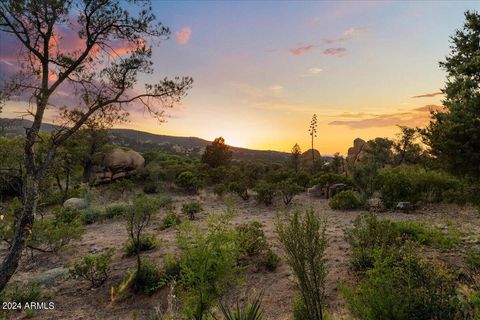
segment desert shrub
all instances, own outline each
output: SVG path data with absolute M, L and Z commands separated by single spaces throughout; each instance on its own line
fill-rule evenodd
M 329 205 L 332 209 L 339 210 L 353 210 L 358 209 L 362 207 L 363 203 L 362 199 L 359 193 L 352 190 L 346 190 L 338 193 L 333 196 L 329 201 Z
M 352 185 L 353 183 L 350 179 L 343 175 L 332 173 L 322 173 L 324 174 L 317 175 L 312 179 L 310 185 L 314 186 L 317 185 L 323 186 L 330 185 L 338 183 L 343 183 L 348 185 Z
M 254 190 L 258 193 L 255 197 L 256 201 L 263 204 L 267 206 L 273 205 L 273 201 L 277 191 L 275 185 L 264 181 L 260 181 L 255 187 Z
M 181 222 L 180 216 L 175 212 L 173 211 L 168 211 L 162 220 L 161 230 L 162 229 L 163 230 L 179 225 Z
M 294 196 L 302 192 L 303 188 L 300 186 L 296 184 L 294 179 L 287 179 L 277 184 L 277 188 L 280 192 L 282 196 L 283 201 L 285 205 L 289 205 L 291 202 Z
M 247 185 L 243 183 L 239 182 L 230 182 L 228 186 L 228 191 L 236 194 L 244 200 L 246 200 L 245 201 L 249 199 L 249 195 Z
M 67 245 L 71 241 L 80 239 L 83 232 L 83 228 L 78 220 L 75 220 L 69 223 L 54 219 L 47 219 L 43 220 L 39 220 L 35 221 L 32 230 L 32 234 L 27 244 L 37 248 L 46 247 L 46 251 L 58 252 Z
M 130 239 L 127 243 L 125 247 L 125 255 L 126 257 L 130 257 L 135 256 L 137 252 L 141 252 L 148 251 L 154 249 L 158 246 L 158 242 L 154 236 L 141 236 L 138 242 L 133 241 Z
M 180 276 L 181 270 L 181 266 L 180 261 L 178 258 L 167 255 L 163 267 L 163 273 L 165 278 L 167 282 L 171 280 L 178 280 Z
M 110 192 L 111 192 L 116 199 L 123 198 L 132 193 L 134 187 L 134 183 L 129 179 L 120 179 L 109 185 Z
M 76 220 L 80 217 L 80 211 L 75 209 L 60 207 L 58 207 L 53 210 L 54 216 L 56 221 L 60 221 L 64 223 L 70 223 Z
M 386 257 L 393 254 L 407 241 L 414 241 L 420 244 L 434 246 L 440 248 L 449 248 L 461 241 L 457 235 L 444 234 L 436 228 L 423 226 L 416 222 L 410 221 L 401 221 L 395 222 L 385 219 L 379 219 L 373 214 L 365 214 L 356 218 L 353 223 L 354 227 L 346 232 L 346 240 L 351 245 L 352 251 L 351 262 L 354 268 L 359 271 L 364 271 L 372 268 L 376 256 Z
M 294 175 L 293 179 L 295 183 L 305 189 L 310 185 L 311 178 L 310 174 L 304 171 L 299 171 Z
M 325 251 L 327 247 L 326 230 L 326 223 L 321 221 L 316 212 L 311 207 L 302 214 L 297 210 L 291 215 L 284 222 L 279 220 L 276 225 L 276 231 L 279 240 L 285 252 L 286 260 L 292 269 L 296 279 L 296 285 L 300 292 L 302 302 L 308 315 L 306 319 L 323 320 L 325 312 L 325 280 L 327 273 Z
M 160 182 L 158 181 L 146 180 L 143 186 L 143 192 L 147 194 L 155 194 L 160 192 L 164 190 L 164 185 Z
M 467 252 L 465 258 L 465 262 L 473 272 L 480 272 L 480 249 L 478 248 L 470 248 Z
M 260 298 L 256 297 L 252 301 L 245 304 L 241 306 L 238 300 L 234 308 L 229 308 L 222 304 L 219 305 L 220 309 L 225 320 L 262 320 L 265 318 L 263 309 L 261 303 Z
M 182 224 L 180 232 L 177 237 L 177 244 L 181 251 L 179 259 L 180 263 L 180 274 L 178 282 L 186 294 L 184 301 L 184 313 L 187 319 L 203 319 L 217 299 L 222 295 L 227 285 L 232 285 L 238 277 L 239 268 L 236 263 L 240 253 L 236 240 L 236 235 L 230 223 L 230 214 L 209 215 L 206 232 L 202 232 L 195 226 L 190 223 Z
M 108 279 L 110 268 L 112 253 L 104 253 L 106 254 L 94 255 L 88 254 L 84 256 L 83 260 L 75 264 L 70 270 L 70 274 L 74 276 L 82 278 L 91 282 L 92 287 L 99 287 Z
M 150 261 L 143 258 L 140 265 L 140 268 L 136 270 L 134 279 L 132 283 L 132 287 L 135 291 L 140 292 L 147 294 L 151 294 L 158 290 L 165 284 L 165 280 L 161 270 L 157 268 L 157 266 Z
M 227 191 L 227 188 L 225 184 L 221 183 L 215 185 L 213 190 L 214 194 L 220 197 Z
M 349 308 L 356 317 L 363 320 L 396 319 L 402 320 L 429 319 L 460 319 L 462 306 L 458 298 L 454 277 L 442 266 L 419 257 L 417 253 L 413 250 L 411 244 L 398 249 L 395 258 L 376 256 L 373 268 L 366 273 L 364 278 L 354 289 L 345 287 L 343 289 Z
M 201 203 L 197 202 L 190 202 L 182 205 L 182 213 L 188 215 L 191 220 L 192 220 L 195 218 L 195 214 L 201 212 L 203 209 Z
M 280 257 L 274 252 L 269 248 L 266 252 L 264 258 L 264 262 L 265 266 L 268 271 L 275 271 L 280 261 Z
M 181 173 L 180 173 L 175 180 L 176 185 L 184 190 L 188 192 L 196 192 L 202 188 L 205 184 L 204 180 L 201 176 L 196 175 L 190 171 L 185 171 Z
M 44 296 L 44 294 L 41 287 L 38 283 L 34 282 L 30 282 L 26 284 L 18 285 L 12 287 L 8 287 L 1 293 L 0 302 L 14 302 L 23 304 L 39 301 L 41 301 Z
M 257 221 L 252 221 L 254 222 L 244 223 L 236 226 L 236 230 L 238 234 L 238 243 L 239 247 L 243 251 L 249 256 L 253 256 L 262 254 L 269 248 L 261 223 Z
M 124 217 L 129 209 L 128 210 L 128 206 L 120 204 L 114 204 L 109 206 L 108 205 L 105 209 L 105 213 L 104 214 L 105 218 L 110 219 L 118 217 Z
M 92 224 L 101 220 L 102 216 L 102 212 L 99 210 L 91 208 L 87 208 L 80 211 L 80 220 L 84 225 L 88 225 Z

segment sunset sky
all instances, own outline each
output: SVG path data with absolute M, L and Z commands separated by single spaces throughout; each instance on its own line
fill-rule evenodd
M 198 137 L 210 140 L 222 135 L 228 144 L 247 148 L 289 151 L 297 141 L 304 151 L 309 148 L 308 126 L 314 112 L 319 120 L 316 146 L 322 154 L 345 153 L 355 137 L 367 139 L 379 136 L 393 137 L 398 131 L 394 125 L 423 126 L 428 120 L 429 109 L 441 104 L 442 97 L 439 92 L 445 80 L 445 74 L 437 65 L 449 51 L 449 36 L 463 24 L 465 10 L 480 10 L 480 2 L 444 1 L 379 2 L 177 2 L 153 1 L 153 7 L 157 18 L 172 29 L 171 38 L 154 48 L 153 58 L 155 74 L 141 79 L 141 83 L 163 76 L 188 75 L 194 78 L 194 85 L 184 102 L 174 110 L 169 110 L 167 122 L 161 125 L 143 113 L 133 113 L 130 122 L 125 127 L 161 134 Z M 7 104 L 3 117 L 18 117 L 18 111 L 26 108 L 19 101 Z M 0 53 L 0 73 L 16 63 L 7 57 L 4 41 Z

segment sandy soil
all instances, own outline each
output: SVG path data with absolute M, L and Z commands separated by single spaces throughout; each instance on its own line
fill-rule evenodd
M 120 220 L 111 220 L 103 223 L 87 226 L 81 240 L 74 243 L 66 250 L 57 255 L 36 252 L 33 258 L 25 258 L 14 279 L 15 282 L 25 282 L 40 273 L 53 268 L 70 265 L 89 251 L 102 252 L 111 249 L 115 249 L 112 266 L 113 270 L 110 278 L 100 289 L 90 289 L 88 282 L 71 279 L 65 280 L 49 290 L 52 297 L 48 300 L 55 301 L 55 309 L 37 312 L 34 319 L 146 319 L 148 314 L 156 308 L 165 306 L 168 287 L 152 296 L 140 295 L 133 296 L 120 303 L 111 304 L 110 299 L 110 287 L 119 283 L 127 272 L 134 264 L 134 259 L 122 257 L 122 249 L 127 239 L 124 222 Z M 349 268 L 349 247 L 344 238 L 344 231 L 351 227 L 353 219 L 359 215 L 360 211 L 348 212 L 334 211 L 329 208 L 327 200 L 308 198 L 305 194 L 294 198 L 294 202 L 290 209 L 313 206 L 320 215 L 328 220 L 327 232 L 329 240 L 327 254 L 329 269 L 326 288 L 328 299 L 328 307 L 333 319 L 350 319 L 345 303 L 338 288 L 340 282 L 352 282 L 354 278 Z M 239 276 L 241 283 L 227 293 L 225 299 L 229 301 L 236 297 L 260 291 L 263 295 L 263 303 L 268 319 L 290 319 L 292 304 L 295 293 L 292 274 L 283 259 L 275 272 L 270 272 L 252 266 Z M 416 220 L 442 228 L 453 225 L 462 231 L 464 244 L 450 251 L 435 252 L 436 256 L 452 264 L 462 265 L 460 257 L 464 254 L 466 244 L 479 241 L 480 217 L 474 208 L 461 208 L 454 205 L 431 205 L 409 214 L 397 213 L 381 213 L 380 216 L 395 220 Z M 274 224 L 278 215 L 284 214 L 286 210 L 280 201 L 274 206 L 268 208 L 256 204 L 253 199 L 245 202 L 240 199 L 232 198 L 238 214 L 233 219 L 235 223 L 257 220 L 263 224 L 265 232 L 275 251 L 282 256 L 274 235 Z M 164 212 L 158 212 L 152 221 L 148 233 L 156 235 L 164 243 L 159 248 L 143 254 L 160 264 L 168 249 L 174 246 L 176 233 L 174 229 L 160 231 L 160 225 Z M 225 201 L 209 193 L 198 196 L 173 195 L 174 203 L 178 210 L 183 202 L 195 199 L 203 202 L 204 211 L 194 222 L 203 225 L 209 212 L 223 210 L 226 206 Z M 12 319 L 24 317 L 24 313 L 12 314 Z M 2 247 L 0 253 L 5 254 L 5 248 Z

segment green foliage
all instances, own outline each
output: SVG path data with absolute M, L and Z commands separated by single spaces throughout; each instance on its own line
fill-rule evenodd
M 241 182 L 231 182 L 228 186 L 228 190 L 233 193 L 237 194 L 240 197 L 245 201 L 249 199 L 249 195 L 247 185 Z
M 397 319 L 401 320 L 430 319 L 462 319 L 462 306 L 458 298 L 454 277 L 442 266 L 419 257 L 410 244 L 399 248 L 395 256 L 376 256 L 372 269 L 366 272 L 365 277 L 354 289 L 348 288 L 343 289 L 349 308 L 358 319 L 365 320 L 382 320 Z
M 74 276 L 83 278 L 91 282 L 92 287 L 99 287 L 107 280 L 109 275 L 112 253 L 104 253 L 106 254 L 94 255 L 88 254 L 84 256 L 83 260 L 75 264 L 70 270 L 70 274 Z
M 356 191 L 350 190 L 346 190 L 340 192 L 336 194 L 331 198 L 329 202 L 329 206 L 333 209 L 338 210 L 354 210 L 362 208 L 363 202 L 361 196 Z
M 343 183 L 348 185 L 352 185 L 352 181 L 350 179 L 343 175 L 334 173 L 322 173 L 324 174 L 317 175 L 313 178 L 310 184 L 313 186 L 316 185 L 325 186 L 339 183 Z
M 480 249 L 478 248 L 470 248 L 467 252 L 465 257 L 465 261 L 466 263 L 472 271 L 479 273 L 480 271 Z
M 267 206 L 273 205 L 273 201 L 277 191 L 275 185 L 271 183 L 269 183 L 265 181 L 261 181 L 259 182 L 258 182 L 254 190 L 258 193 L 255 197 L 256 201 L 263 204 Z
M 275 271 L 280 261 L 280 258 L 270 247 L 266 252 L 265 254 L 264 261 L 265 266 L 268 271 Z
M 1 293 L 0 302 L 17 302 L 23 304 L 32 302 L 41 301 L 44 296 L 44 294 L 39 284 L 35 282 L 29 282 L 29 283 L 12 287 L 8 287 L 3 291 Z
M 136 255 L 137 253 L 147 251 L 154 249 L 158 246 L 158 242 L 154 236 L 141 236 L 138 242 L 134 241 L 130 239 L 125 247 L 125 256 L 127 257 L 131 257 Z
M 422 133 L 432 155 L 436 158 L 450 171 L 455 174 L 471 176 L 477 179 L 480 177 L 480 138 L 480 120 L 478 116 L 480 103 L 480 76 L 479 44 L 480 40 L 480 13 L 468 10 L 465 14 L 465 22 L 463 28 L 456 31 L 451 38 L 451 52 L 440 65 L 447 72 L 447 79 L 445 87 L 442 91 L 445 95 L 443 102 L 444 109 L 432 112 L 430 123 Z
M 227 190 L 227 186 L 225 184 L 221 183 L 215 185 L 213 190 L 214 194 L 220 197 L 224 196 L 223 195 Z
M 461 241 L 457 235 L 444 234 L 436 228 L 423 226 L 416 222 L 410 221 L 401 221 L 395 222 L 385 219 L 379 219 L 373 214 L 365 214 L 356 218 L 353 223 L 354 227 L 346 232 L 346 240 L 351 245 L 352 251 L 351 262 L 354 268 L 359 271 L 364 271 L 373 267 L 374 261 L 376 256 L 386 257 L 391 255 L 407 241 L 414 241 L 420 244 L 432 246 L 439 248 L 450 248 L 456 245 Z
M 250 222 L 241 224 L 235 227 L 238 234 L 238 244 L 239 248 L 243 251 L 249 256 L 254 256 L 263 254 L 269 248 L 266 237 L 262 228 L 262 224 L 257 221 Z
M 262 320 L 265 318 L 263 308 L 262 309 L 260 298 L 256 297 L 252 302 L 248 302 L 246 305 L 240 306 L 240 303 L 237 301 L 235 308 L 229 308 L 220 303 L 220 309 L 224 317 L 224 320 Z
M 321 221 L 317 213 L 311 207 L 302 215 L 299 211 L 295 211 L 285 222 L 278 221 L 276 225 L 276 231 L 279 240 L 285 252 L 287 262 L 292 269 L 296 277 L 297 286 L 301 295 L 302 302 L 309 317 L 306 319 L 323 320 L 325 313 L 325 280 L 327 273 L 325 254 L 327 246 L 327 241 L 325 233 L 326 229 L 326 223 Z
M 232 157 L 232 152 L 229 148 L 229 146 L 225 144 L 225 141 L 223 137 L 219 137 L 214 140 L 211 145 L 207 146 L 202 156 L 202 162 L 207 163 L 210 167 L 214 168 L 222 166 L 228 165 Z
M 147 194 L 155 194 L 160 192 L 163 191 L 164 187 L 165 186 L 161 183 L 157 181 L 148 180 L 144 182 L 143 188 L 143 192 Z
M 60 220 L 52 219 L 46 219 L 44 220 L 35 220 L 32 230 L 32 235 L 27 243 L 34 247 L 38 247 L 46 246 L 46 250 L 52 251 L 56 253 L 66 246 L 71 241 L 80 239 L 83 232 L 83 229 L 78 219 L 71 222 L 64 222 Z
M 188 192 L 196 192 L 199 190 L 203 187 L 204 187 L 205 183 L 204 179 L 200 176 L 195 174 L 190 171 L 183 171 L 185 172 L 180 173 L 175 180 L 176 185 L 184 190 Z
M 142 292 L 146 294 L 152 294 L 159 289 L 165 285 L 165 280 L 161 270 L 158 269 L 157 266 L 150 261 L 142 258 L 140 266 L 136 271 L 132 284 L 131 284 L 133 289 L 138 292 Z
M 280 192 L 282 196 L 283 201 L 285 205 L 289 205 L 293 199 L 294 196 L 302 192 L 303 188 L 300 186 L 296 184 L 294 179 L 291 178 L 278 183 L 277 188 Z
M 190 202 L 182 205 L 182 213 L 190 216 L 189 217 L 192 221 L 195 217 L 195 214 L 201 212 L 203 209 L 201 203 L 197 202 Z
M 87 208 L 80 211 L 80 221 L 85 225 L 89 225 L 97 222 L 101 220 L 102 218 L 102 212 L 99 210 L 91 208 Z
M 127 206 L 120 204 L 116 204 L 108 206 L 105 208 L 105 212 L 104 214 L 105 218 L 110 219 L 118 217 L 123 217 L 127 214 L 128 210 L 129 210 Z
M 186 294 L 184 308 L 185 316 L 189 319 L 205 319 L 211 307 L 224 291 L 227 285 L 233 284 L 238 277 L 239 268 L 236 263 L 240 253 L 236 240 L 236 235 L 229 221 L 230 214 L 210 215 L 206 232 L 202 231 L 190 223 L 183 224 L 176 241 L 182 253 L 179 258 L 181 270 L 179 280 L 179 284 Z
M 438 202 L 443 200 L 443 197 L 446 192 L 454 192 L 462 190 L 462 183 L 457 179 L 445 173 L 437 171 L 426 171 L 423 168 L 414 166 L 397 166 L 399 167 L 384 169 L 380 170 L 377 179 L 377 183 L 380 189 L 383 201 L 388 208 L 394 208 L 399 201 L 408 201 L 414 203 L 419 201 L 432 202 Z
M 295 174 L 293 178 L 295 183 L 305 189 L 309 186 L 311 181 L 311 177 L 310 174 L 305 171 L 300 171 L 296 173 Z
M 175 212 L 174 211 L 171 211 L 167 212 L 162 220 L 162 222 L 161 229 L 164 230 L 178 225 L 181 223 L 181 219 L 179 215 Z
M 75 209 L 60 207 L 56 207 L 53 211 L 55 218 L 55 220 L 61 222 L 66 223 L 70 223 L 74 221 L 79 219 L 80 215 L 80 211 Z

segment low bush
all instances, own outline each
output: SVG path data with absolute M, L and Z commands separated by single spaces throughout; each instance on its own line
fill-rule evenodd
M 157 266 L 150 261 L 145 259 L 142 259 L 139 270 L 135 272 L 135 275 L 132 283 L 132 287 L 135 291 L 140 292 L 147 294 L 152 294 L 163 286 L 165 285 L 165 279 L 161 271 L 157 267 Z
M 261 320 L 265 319 L 264 312 L 260 300 L 257 296 L 252 302 L 248 302 L 244 305 L 240 306 L 240 304 L 237 300 L 236 306 L 233 308 L 229 308 L 220 303 L 219 307 L 225 320 Z
M 220 197 L 222 197 L 227 190 L 227 186 L 225 184 L 221 183 L 215 185 L 213 191 L 214 194 Z
M 143 192 L 147 194 L 155 194 L 163 191 L 164 189 L 164 185 L 160 182 L 158 181 L 146 180 L 143 186 Z
M 266 237 L 262 228 L 262 224 L 257 221 L 252 221 L 254 222 L 244 223 L 236 226 L 236 230 L 238 234 L 238 244 L 242 251 L 249 256 L 262 255 L 269 247 Z
M 80 215 L 80 211 L 75 209 L 60 207 L 56 207 L 53 211 L 55 218 L 56 221 L 59 221 L 67 224 L 79 219 Z
M 0 302 L 11 302 L 20 303 L 23 305 L 26 303 L 41 301 L 44 296 L 44 294 L 41 287 L 38 283 L 34 282 L 30 282 L 22 285 L 18 285 L 11 287 L 7 287 L 1 294 L 0 298 Z
M 191 220 L 195 219 L 195 215 L 203 210 L 202 205 L 198 202 L 190 202 L 182 205 L 182 213 L 188 215 L 190 219 Z
M 263 204 L 267 206 L 273 205 L 273 201 L 277 191 L 275 185 L 264 181 L 260 181 L 255 187 L 254 190 L 258 193 L 255 197 L 256 201 Z
M 136 244 L 131 240 L 128 241 L 126 246 L 125 249 L 125 255 L 126 257 L 130 257 L 135 256 L 138 252 L 142 252 L 154 249 L 158 246 L 158 242 L 154 236 L 141 236 L 138 243 Z
M 274 252 L 269 248 L 266 252 L 265 254 L 264 261 L 265 266 L 268 271 L 275 271 L 280 261 L 280 257 Z
M 125 216 L 128 210 L 129 210 L 128 206 L 120 204 L 113 204 L 115 205 L 111 205 L 105 208 L 105 212 L 104 214 L 105 218 L 110 219 L 114 218 L 121 217 Z
M 338 210 L 354 210 L 359 209 L 363 206 L 363 202 L 361 197 L 359 193 L 351 190 L 346 190 L 340 192 L 336 194 L 331 198 L 329 202 L 329 206 L 333 209 Z
M 70 270 L 70 274 L 73 276 L 82 278 L 86 280 L 90 281 L 92 287 L 100 287 L 108 278 L 110 270 L 111 259 L 112 255 L 111 253 L 104 253 L 106 254 L 94 255 L 88 254 L 84 256 L 83 260 L 75 264 Z
M 168 211 L 162 220 L 161 229 L 163 230 L 179 225 L 181 222 L 180 216 L 175 212 L 174 211 L 170 211 L 169 213 Z
M 249 199 L 249 195 L 247 185 L 243 183 L 235 182 L 231 182 L 228 186 L 228 191 L 236 194 L 240 197 L 245 201 Z
M 349 308 L 358 319 L 365 320 L 394 319 L 403 320 L 446 319 L 462 319 L 462 305 L 459 299 L 454 278 L 445 267 L 422 258 L 412 249 L 412 245 L 409 244 L 398 249 L 395 258 L 376 256 L 372 269 L 367 272 L 364 279 L 354 288 L 343 287 L 343 289 Z
M 343 183 L 349 185 L 353 185 L 353 182 L 348 178 L 343 175 L 332 173 L 322 173 L 324 174 L 317 175 L 311 179 L 310 185 L 313 186 L 318 185 L 323 186 L 330 185 L 338 183 Z
M 78 219 L 68 223 L 54 219 L 35 220 L 32 230 L 32 235 L 28 241 L 28 245 L 38 248 L 44 247 L 46 251 L 58 252 L 67 245 L 71 241 L 80 239 L 83 232 L 83 229 Z
M 297 184 L 296 183 L 294 179 L 288 179 L 278 183 L 277 188 L 280 192 L 282 196 L 283 201 L 285 205 L 289 205 L 293 199 L 294 196 L 302 192 L 303 188 Z
M 89 225 L 97 222 L 101 220 L 102 216 L 102 212 L 99 210 L 91 208 L 87 208 L 80 211 L 80 221 L 85 225 Z
M 196 192 L 202 188 L 204 187 L 205 183 L 204 179 L 203 179 L 199 176 L 194 174 L 190 171 L 185 171 L 181 173 L 180 173 L 175 180 L 176 185 L 184 190 L 188 192 Z
M 470 248 L 467 252 L 465 258 L 465 262 L 473 272 L 480 272 L 480 249 L 478 248 Z

